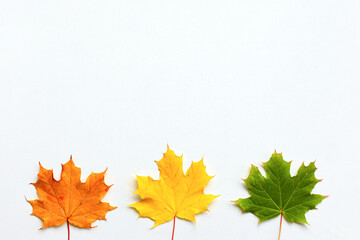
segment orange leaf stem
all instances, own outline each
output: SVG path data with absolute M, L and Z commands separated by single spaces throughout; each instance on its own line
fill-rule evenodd
M 70 229 L 69 222 L 67 219 L 67 224 L 68 236 L 68 240 L 70 240 Z

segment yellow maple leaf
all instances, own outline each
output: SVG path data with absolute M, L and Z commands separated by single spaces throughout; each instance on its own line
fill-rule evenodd
M 139 217 L 146 217 L 155 221 L 153 228 L 161 224 L 169 221 L 177 217 L 195 222 L 195 214 L 205 211 L 208 211 L 207 207 L 217 196 L 209 194 L 204 194 L 204 188 L 213 177 L 208 175 L 205 170 L 206 168 L 203 163 L 203 158 L 198 162 L 192 162 L 191 166 L 184 176 L 183 167 L 182 156 L 176 156 L 174 152 L 168 146 L 166 152 L 160 161 L 156 161 L 160 174 L 160 180 L 155 180 L 150 177 L 137 176 L 138 188 L 135 193 L 140 196 L 142 200 L 130 205 L 139 212 Z
M 106 185 L 104 181 L 104 177 L 106 170 L 101 173 L 91 173 L 88 177 L 85 183 L 81 182 L 81 169 L 76 167 L 71 156 L 70 159 L 66 164 L 62 165 L 61 177 L 59 181 L 55 180 L 53 176 L 53 170 L 46 170 L 39 162 L 40 168 L 37 182 L 32 184 L 36 188 L 39 199 L 28 201 L 33 208 L 32 214 L 40 218 L 43 222 L 42 229 L 53 226 L 57 226 L 67 222 L 69 231 L 69 223 L 78 227 L 85 228 L 91 228 L 91 223 L 97 220 L 106 220 L 105 216 L 107 212 L 116 208 L 105 202 L 101 202 L 101 200 L 107 192 L 111 186 Z

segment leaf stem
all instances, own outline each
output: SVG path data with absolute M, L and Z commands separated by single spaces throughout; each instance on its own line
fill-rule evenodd
M 280 223 L 279 231 L 278 240 L 280 240 L 281 230 L 282 226 L 283 212 L 281 212 Z
M 173 221 L 173 227 L 172 236 L 172 240 L 174 240 L 175 226 L 176 219 L 176 215 L 175 214 Z
M 67 223 L 68 235 L 68 240 L 70 240 L 70 229 L 69 222 L 67 219 Z

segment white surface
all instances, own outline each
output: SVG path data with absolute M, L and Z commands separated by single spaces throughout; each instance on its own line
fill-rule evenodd
M 72 239 L 155 239 L 170 239 L 172 226 L 171 221 L 151 230 L 153 223 L 150 219 L 137 219 L 137 213 L 127 206 L 138 199 L 132 192 L 136 190 L 135 174 L 159 176 L 154 160 L 160 159 L 168 144 L 178 154 L 184 154 L 185 169 L 203 156 L 209 173 L 216 175 L 206 189 L 206 193 L 221 194 L 210 206 L 211 212 L 197 215 L 197 225 L 179 220 L 176 227 L 176 240 L 187 239 L 277 239 L 279 218 L 257 225 L 258 219 L 251 214 L 244 214 L 228 201 L 248 196 L 240 178 L 246 178 L 251 164 L 258 165 L 269 158 L 275 149 L 283 153 L 285 160 L 293 160 L 293 174 L 301 164 L 316 160 L 317 169 L 316 176 L 325 180 L 316 186 L 313 192 L 331 196 L 306 215 L 311 227 L 284 223 L 282 239 L 321 239 L 326 240 L 359 239 L 357 218 L 360 194 L 358 190 L 360 102 L 360 47 L 360 6 L 358 0 L 348 1 L 291 1 L 210 0 L 192 1 L 126 0 L 106 1 L 22 1 L 0 1 L 0 145 L 1 239 L 66 239 L 66 225 L 39 231 L 41 220 L 29 215 L 32 209 L 23 196 L 33 199 L 37 197 L 35 190 L 29 183 L 36 181 L 39 160 L 46 168 L 53 168 L 58 177 L 61 163 L 65 163 L 72 153 L 76 165 L 82 168 L 83 181 L 91 171 L 99 172 L 108 167 L 106 182 L 114 185 L 104 199 L 119 208 L 107 214 L 108 221 L 96 221 L 97 229 L 87 230 L 71 227 Z

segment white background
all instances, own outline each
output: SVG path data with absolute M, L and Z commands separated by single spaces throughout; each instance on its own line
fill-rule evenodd
M 161 159 L 167 144 L 179 155 L 184 153 L 184 168 L 203 157 L 209 174 L 216 176 L 205 189 L 206 193 L 221 194 L 209 207 L 211 211 L 196 216 L 197 224 L 181 220 L 177 221 L 175 240 L 208 239 L 277 239 L 279 218 L 260 224 L 254 215 L 243 213 L 229 201 L 248 196 L 241 179 L 247 177 L 251 163 L 258 166 L 269 158 L 274 151 L 283 152 L 285 160 L 293 160 L 292 175 L 302 163 L 316 160 L 316 176 L 325 180 L 315 187 L 314 192 L 330 196 L 306 215 L 311 226 L 284 223 L 282 239 L 321 239 L 326 240 L 359 239 L 358 219 L 360 195 L 358 189 L 358 172 L 360 156 L 360 70 L 359 66 L 360 48 L 360 1 L 304 0 L 299 1 L 259 0 L 162 0 L 66 1 L 10 0 L 0 2 L 0 176 L 1 208 L 0 229 L 1 239 L 66 239 L 66 224 L 40 231 L 42 221 L 30 214 L 32 210 L 24 198 L 37 199 L 36 190 L 28 183 L 36 181 L 39 161 L 59 178 L 61 163 L 67 162 L 71 153 L 77 166 L 81 167 L 83 181 L 91 171 L 99 172 L 108 167 L 106 182 L 114 185 L 104 199 L 119 208 L 107 214 L 108 220 L 94 223 L 98 227 L 90 230 L 71 227 L 72 239 L 94 239 L 155 240 L 171 238 L 172 222 L 167 223 L 150 230 L 153 223 L 150 219 L 137 219 L 138 213 L 127 206 L 139 199 L 133 193 L 137 188 L 135 175 L 158 177 L 157 165 L 152 161 Z

